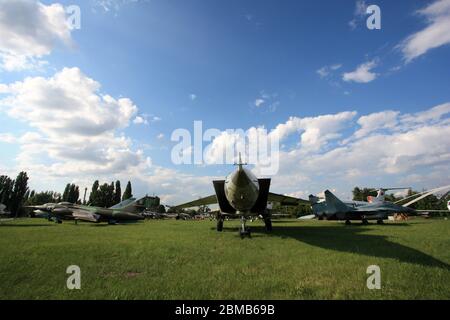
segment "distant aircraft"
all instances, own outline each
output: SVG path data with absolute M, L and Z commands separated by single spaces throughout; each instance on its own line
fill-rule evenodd
M 190 220 L 191 216 L 185 213 L 160 213 L 146 210 L 141 215 L 145 217 L 143 218 L 152 219 L 163 219 Z
M 227 176 L 225 180 L 216 180 L 212 182 L 215 190 L 215 194 L 193 201 L 175 206 L 172 208 L 179 209 L 219 203 L 220 211 L 217 218 L 217 231 L 222 231 L 224 218 L 227 215 L 235 215 L 240 216 L 241 222 L 239 233 L 242 238 L 251 235 L 250 229 L 246 227 L 246 219 L 250 216 L 255 216 L 262 215 L 265 225 L 267 231 L 272 231 L 272 225 L 270 212 L 266 209 L 268 201 L 273 202 L 277 202 L 283 205 L 294 205 L 303 204 L 310 205 L 309 201 L 269 192 L 271 179 L 257 179 L 251 171 L 243 167 L 245 164 L 241 161 L 241 156 L 239 153 L 239 162 L 237 165 L 237 169 Z
M 346 224 L 350 224 L 352 219 L 362 221 L 363 224 L 367 224 L 369 220 L 376 220 L 378 224 L 382 224 L 384 220 L 388 219 L 389 215 L 405 213 L 403 214 L 421 214 L 421 212 L 441 212 L 447 210 L 416 210 L 408 207 L 408 206 L 433 193 L 450 187 L 449 185 L 444 187 L 438 188 L 425 192 L 424 195 L 409 202 L 403 205 L 386 201 L 382 198 L 371 202 L 345 202 L 340 200 L 328 190 L 324 191 L 325 197 L 324 201 L 317 197 L 312 195 L 309 196 L 314 215 L 320 220 L 324 219 L 331 220 L 345 220 Z
M 108 224 L 114 224 L 118 222 L 141 220 L 145 218 L 140 214 L 145 208 L 145 203 L 146 197 L 137 200 L 134 198 L 127 199 L 109 208 L 105 208 L 90 206 L 74 204 L 68 202 L 52 203 L 48 203 L 43 205 L 27 206 L 24 208 L 32 208 L 34 215 L 46 216 L 50 222 L 51 219 L 57 223 L 62 223 L 62 220 L 69 219 L 69 220 L 93 222 L 108 222 Z

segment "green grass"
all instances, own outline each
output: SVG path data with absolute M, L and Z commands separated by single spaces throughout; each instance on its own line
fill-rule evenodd
M 450 221 L 438 220 L 412 220 L 405 223 L 389 223 L 383 226 L 374 224 L 345 226 L 340 222 L 283 220 L 274 222 L 274 232 L 266 234 L 260 221 L 252 223 L 252 238 L 241 240 L 237 233 L 238 221 L 226 221 L 223 233 L 215 232 L 215 223 L 211 221 L 196 221 L 154 220 L 134 224 L 110 226 L 103 224 L 96 224 L 65 222 L 59 225 L 40 219 L 23 219 L 0 224 L 0 299 L 384 299 L 450 299 Z M 366 286 L 366 268 L 373 263 L 381 267 L 382 290 L 369 290 Z M 81 290 L 67 290 L 66 285 L 66 267 L 73 264 L 81 267 Z

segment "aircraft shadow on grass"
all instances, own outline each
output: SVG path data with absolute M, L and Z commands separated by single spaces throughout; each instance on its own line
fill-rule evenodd
M 362 234 L 362 232 L 371 230 L 370 226 L 362 226 L 357 225 L 349 226 L 338 225 L 334 226 L 282 226 L 276 225 L 270 233 L 266 232 L 264 226 L 251 226 L 252 237 L 261 236 L 265 234 L 272 237 L 291 238 L 321 248 L 343 252 L 360 254 L 368 256 L 396 259 L 402 262 L 411 263 L 431 267 L 438 267 L 446 270 L 450 270 L 450 265 L 420 251 L 388 240 L 386 236 L 366 234 Z M 408 227 L 407 224 L 388 224 L 381 227 L 393 228 Z M 237 228 L 228 227 L 224 227 L 222 231 L 229 232 L 237 232 Z

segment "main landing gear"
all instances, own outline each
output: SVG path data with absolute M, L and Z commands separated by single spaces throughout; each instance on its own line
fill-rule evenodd
M 217 220 L 217 231 L 221 232 L 223 229 L 223 223 L 224 221 L 222 217 L 220 215 Z
M 345 223 L 345 225 L 351 225 L 351 221 L 350 220 L 346 220 Z
M 264 217 L 264 220 L 266 231 L 271 232 L 272 230 L 272 225 L 271 218 L 269 217 Z
M 251 237 L 251 233 L 250 228 L 246 227 L 245 222 L 246 224 L 246 220 L 244 216 L 241 216 L 241 227 L 239 229 L 239 234 L 242 239 L 247 236 L 250 238 Z
M 377 224 L 381 225 L 385 223 L 384 222 L 382 219 L 378 219 L 380 220 L 377 220 Z
M 369 223 L 367 219 L 363 218 L 362 220 L 362 224 L 364 225 L 368 225 Z

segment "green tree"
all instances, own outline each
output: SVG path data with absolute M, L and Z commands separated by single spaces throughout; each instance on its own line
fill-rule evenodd
M 373 189 L 365 188 L 362 189 L 358 187 L 355 187 L 352 192 L 353 194 L 353 200 L 358 201 L 367 201 L 367 197 L 370 196 L 376 197 L 377 195 L 377 191 Z
M 71 184 L 69 183 L 68 183 L 65 188 L 63 194 L 62 199 L 64 202 L 68 202 L 69 201 L 69 197 Z
M 9 176 L 3 175 L 1 176 L 0 177 L 0 203 L 4 204 L 8 209 L 10 209 L 10 205 L 12 194 L 14 183 L 15 182 L 8 177 Z
M 97 206 L 98 204 L 98 196 L 99 182 L 97 179 L 93 184 L 91 192 L 88 200 L 89 204 L 93 206 Z
M 121 202 L 121 187 L 120 182 L 118 179 L 115 184 L 114 202 L 114 204 L 117 204 Z
M 127 184 L 122 199 L 122 201 L 126 200 L 130 198 L 132 198 L 133 194 L 132 196 L 132 190 L 131 183 L 129 180 Z
M 14 186 L 12 194 L 10 207 L 11 213 L 17 217 L 18 215 L 19 217 L 21 206 L 22 208 L 23 200 L 24 196 L 28 189 L 28 179 L 29 179 L 26 173 L 27 172 L 20 172 L 17 177 L 14 183 Z

